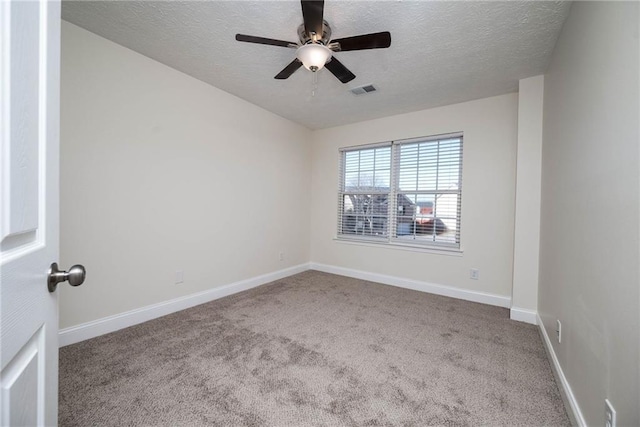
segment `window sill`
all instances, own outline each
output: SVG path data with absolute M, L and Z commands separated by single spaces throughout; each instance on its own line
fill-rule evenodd
M 335 237 L 332 239 L 337 242 L 350 245 L 365 246 L 370 247 L 385 248 L 397 250 L 402 250 L 414 252 L 428 253 L 447 256 L 454 256 L 459 257 L 463 256 L 463 250 L 461 249 L 446 247 L 419 245 L 396 242 L 390 242 L 386 240 L 382 241 L 374 239 L 358 239 Z

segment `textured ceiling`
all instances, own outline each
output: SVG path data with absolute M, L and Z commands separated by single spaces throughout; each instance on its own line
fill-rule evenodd
M 391 31 L 391 48 L 337 53 L 336 57 L 357 76 L 355 80 L 343 85 L 326 68 L 317 73 L 317 89 L 313 95 L 313 74 L 302 68 L 285 81 L 272 78 L 295 57 L 295 49 L 236 42 L 235 34 L 240 33 L 297 42 L 297 28 L 302 22 L 300 3 L 295 1 L 193 1 L 189 2 L 167 1 L 65 1 L 62 7 L 63 19 L 68 21 L 282 116 L 312 129 L 329 127 L 516 91 L 519 79 L 543 73 L 570 6 L 568 2 L 519 1 L 499 2 L 395 1 L 352 1 L 326 0 L 324 18 L 331 26 L 334 38 L 384 31 Z M 367 84 L 375 84 L 378 92 L 355 96 L 348 89 Z

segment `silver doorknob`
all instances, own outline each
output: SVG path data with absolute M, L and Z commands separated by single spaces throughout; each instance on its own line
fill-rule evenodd
M 86 275 L 86 271 L 83 265 L 74 265 L 67 271 L 59 271 L 57 263 L 52 263 L 48 272 L 48 288 L 49 292 L 55 292 L 58 283 L 68 281 L 71 286 L 79 286 L 84 282 Z

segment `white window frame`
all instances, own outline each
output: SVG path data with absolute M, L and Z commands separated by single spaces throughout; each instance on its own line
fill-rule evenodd
M 339 148 L 340 159 L 339 178 L 337 240 L 349 243 L 376 244 L 374 245 L 396 246 L 403 249 L 413 249 L 434 251 L 462 252 L 461 239 L 463 153 L 464 145 L 463 132 L 452 133 L 400 140 L 391 141 L 380 143 Z M 359 193 L 345 188 L 346 160 L 347 153 L 385 147 L 390 147 L 391 152 L 390 169 L 390 184 L 388 190 L 377 190 L 369 189 L 359 194 L 386 194 L 388 207 L 386 235 L 361 235 L 353 233 L 343 233 L 343 227 L 346 221 L 343 217 L 345 196 L 352 195 Z M 446 189 L 401 191 L 399 182 L 400 160 L 400 147 L 407 144 L 432 143 L 455 138 L 460 138 L 459 171 L 458 189 Z M 456 242 L 407 240 L 398 236 L 397 222 L 398 218 L 398 194 L 425 195 L 457 194 L 456 227 L 454 234 Z M 437 217 L 437 212 L 434 212 L 434 225 Z

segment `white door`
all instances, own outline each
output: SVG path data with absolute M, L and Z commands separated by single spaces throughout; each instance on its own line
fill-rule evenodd
M 0 329 L 1 388 L 0 426 L 57 425 L 58 349 L 58 305 L 56 293 L 50 293 L 47 288 L 47 269 L 58 258 L 59 218 L 59 191 L 58 187 L 59 143 L 60 2 L 30 1 L 0 1 L 0 266 L 1 270 L 0 297 L 1 322 Z

